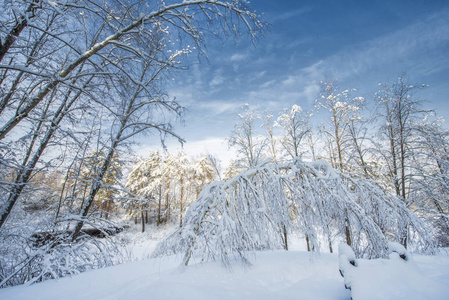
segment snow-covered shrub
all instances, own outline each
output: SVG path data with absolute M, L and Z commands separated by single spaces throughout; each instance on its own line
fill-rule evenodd
M 220 260 L 227 265 L 234 255 L 247 262 L 246 251 L 281 248 L 287 232 L 296 232 L 307 236 L 313 249 L 319 250 L 321 245 L 318 236 L 330 237 L 332 232 L 352 243 L 352 247 L 357 255 L 368 257 L 388 257 L 388 241 L 399 241 L 407 231 L 410 244 L 414 250 L 423 251 L 435 248 L 435 243 L 420 220 L 395 196 L 390 194 L 375 183 L 364 179 L 353 178 L 333 169 L 325 162 L 306 162 L 296 159 L 289 163 L 281 164 L 267 162 L 239 174 L 227 182 L 215 182 L 203 190 L 198 199 L 190 207 L 185 217 L 185 225 L 160 243 L 152 256 L 158 256 L 176 253 L 184 253 L 184 265 L 188 264 L 191 257 L 202 260 Z
M 123 257 L 118 247 L 107 237 L 103 239 L 94 238 L 84 234 L 73 243 L 71 233 L 66 231 L 57 232 L 53 231 L 49 232 L 25 233 L 14 230 L 7 233 L 3 231 L 0 237 L 0 288 L 27 283 L 26 284 L 78 274 L 87 270 L 101 268 L 122 262 Z

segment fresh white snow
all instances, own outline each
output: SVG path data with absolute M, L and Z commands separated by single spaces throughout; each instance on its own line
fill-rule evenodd
M 132 257 L 139 260 L 129 263 L 99 270 L 89 271 L 73 277 L 47 281 L 29 286 L 19 286 L 0 290 L 0 299 L 16 300 L 50 300 L 54 299 L 75 300 L 81 299 L 85 300 L 142 299 L 160 300 L 181 299 L 185 300 L 216 299 L 309 299 L 313 300 L 350 299 L 352 293 L 344 287 L 344 279 L 340 276 L 338 254 L 324 253 L 320 254 L 301 251 L 302 245 L 292 245 L 293 251 L 276 251 L 258 252 L 249 256 L 254 266 L 247 268 L 236 262 L 232 264 L 232 270 L 226 269 L 218 262 L 201 263 L 192 258 L 191 265 L 186 268 L 180 268 L 181 256 L 175 256 L 158 259 L 147 259 L 163 232 L 155 232 L 154 227 L 149 227 L 144 234 L 137 233 L 131 234 L 121 233 L 123 241 L 132 244 Z M 413 261 L 406 262 L 396 257 L 394 252 L 392 260 L 357 260 L 356 283 L 353 282 L 352 296 L 354 300 L 363 299 L 449 299 L 449 256 L 445 254 L 437 256 L 413 256 Z

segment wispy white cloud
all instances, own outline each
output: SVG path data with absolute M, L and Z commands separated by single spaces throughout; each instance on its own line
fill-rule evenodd
M 290 11 L 277 15 L 269 21 L 273 22 L 286 20 L 295 17 L 297 17 L 304 14 L 311 12 L 313 9 L 310 7 L 304 7 L 302 8 Z
M 234 62 L 239 62 L 243 61 L 247 59 L 249 55 L 247 52 L 243 52 L 245 53 L 237 53 L 232 55 L 229 59 L 229 61 Z
M 260 88 L 264 89 L 274 85 L 277 81 L 278 80 L 271 80 L 266 82 L 265 82 L 259 86 L 261 87 Z
M 343 79 L 370 71 L 372 69 L 385 67 L 387 69 L 401 65 L 410 68 L 415 68 L 417 72 L 433 72 L 437 68 L 445 68 L 449 63 L 449 57 L 447 53 L 437 52 L 433 50 L 449 46 L 449 11 L 443 11 L 424 20 L 416 22 L 404 28 L 381 37 L 377 38 L 361 43 L 349 46 L 345 49 L 326 58 L 310 66 L 301 70 L 301 72 L 312 78 L 324 77 L 327 74 L 332 74 L 339 79 Z M 419 63 L 423 60 L 427 60 L 425 64 Z M 396 70 L 397 73 L 402 70 Z
M 197 103 L 199 108 L 208 110 L 210 115 L 216 115 L 224 113 L 231 113 L 233 112 L 242 105 L 242 103 L 238 101 L 232 100 L 229 100 L 225 101 L 210 101 Z
M 264 89 L 250 93 L 251 97 L 264 99 L 274 97 L 283 103 L 306 102 L 308 107 L 312 107 L 319 91 L 318 82 L 332 76 L 340 81 L 362 82 L 362 78 L 376 72 L 385 80 L 388 74 L 392 75 L 405 70 L 415 74 L 430 74 L 449 67 L 449 55 L 440 50 L 449 47 L 449 11 L 443 11 L 428 18 L 417 22 L 399 30 L 377 38 L 353 45 L 350 45 L 345 49 L 326 57 L 320 59 L 307 66 L 286 74 L 279 78 L 277 85 L 271 84 L 268 89 Z
M 215 74 L 211 81 L 209 82 L 209 86 L 213 88 L 219 86 L 224 83 L 225 79 L 221 74 Z
M 415 21 L 408 26 L 380 37 L 349 45 L 344 49 L 324 57 L 316 57 L 317 53 L 312 53 L 315 60 L 306 65 L 310 58 L 304 59 L 304 53 L 298 52 L 297 59 L 292 59 L 287 63 L 270 50 L 270 46 L 264 46 L 262 55 L 251 54 L 253 48 L 225 56 L 217 65 L 208 65 L 194 66 L 190 78 L 181 78 L 182 83 L 169 90 L 169 94 L 177 97 L 181 104 L 190 109 L 189 116 L 194 124 L 201 124 L 200 128 L 187 129 L 186 139 L 194 130 L 196 140 L 188 142 L 185 146 L 191 153 L 214 152 L 227 151 L 227 145 L 222 143 L 223 138 L 207 137 L 211 135 L 229 134 L 234 122 L 233 116 L 243 103 L 248 103 L 255 109 L 263 111 L 270 110 L 275 115 L 281 110 L 295 104 L 299 105 L 306 110 L 311 109 L 319 91 L 317 83 L 330 75 L 341 81 L 358 82 L 376 71 L 385 79 L 388 74 L 393 75 L 403 70 L 413 68 L 414 73 L 431 74 L 449 66 L 449 56 L 447 52 L 449 45 L 449 11 L 442 11 L 423 20 Z M 287 19 L 308 11 L 297 10 L 280 15 L 277 20 Z M 278 40 L 272 44 L 290 43 L 293 49 L 299 44 L 292 39 L 287 40 Z M 377 84 L 370 79 L 364 81 L 372 85 Z M 361 88 L 357 84 L 346 88 Z M 247 61 L 251 61 L 251 64 L 242 64 Z M 199 141 L 201 135 L 207 136 Z M 440 50 L 446 48 L 446 54 Z M 226 153 L 219 156 L 226 157 Z

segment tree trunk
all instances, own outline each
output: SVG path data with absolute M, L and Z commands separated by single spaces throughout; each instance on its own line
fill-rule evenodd
M 182 221 L 183 205 L 183 195 L 184 191 L 183 184 L 183 175 L 181 174 L 180 184 L 181 188 L 180 197 L 180 216 L 179 214 L 180 220 L 180 225 L 178 226 L 182 227 Z
M 351 234 L 349 222 L 349 221 L 348 217 L 345 222 L 346 223 L 345 227 L 345 231 L 346 241 L 347 245 L 351 246 L 352 242 L 351 238 Z
M 84 206 L 81 211 L 81 221 L 78 222 L 73 233 L 72 238 L 74 242 L 79 235 L 84 223 L 82 219 L 86 218 L 92 205 L 97 194 L 101 187 L 101 183 L 107 170 L 110 166 L 117 147 L 119 143 L 122 133 L 127 121 L 125 118 L 122 122 L 122 127 L 117 134 L 113 141 L 112 145 L 109 150 L 107 155 L 94 181 L 93 182 L 91 190 Z
M 284 248 L 287 252 L 288 250 L 288 239 L 287 232 L 285 224 L 281 225 L 283 226 L 284 244 Z
M 80 90 L 68 103 L 67 100 L 70 94 L 68 94 L 55 113 L 51 121 L 50 127 L 47 131 L 40 144 L 30 161 L 24 160 L 23 169 L 19 171 L 19 173 L 16 178 L 14 187 L 11 191 L 5 204 L 5 207 L 1 213 L 0 222 L 0 228 L 4 225 L 15 204 L 29 180 L 35 167 L 57 129 L 59 128 L 59 125 L 70 109 L 74 102 L 78 99 L 81 94 Z M 31 155 L 31 149 L 30 149 L 29 155 Z M 93 78 L 92 76 L 88 82 Z
M 306 233 L 305 239 L 306 237 L 307 251 L 310 252 L 311 250 L 309 237 Z
M 34 0 L 30 4 L 25 12 L 25 14 L 16 19 L 16 22 L 14 26 L 5 38 L 3 44 L 1 44 L 1 38 L 0 41 L 0 63 L 10 48 L 24 29 L 24 28 L 28 26 L 28 21 L 35 17 L 35 11 L 38 7 L 38 1 Z
M 400 190 L 398 178 L 398 173 L 397 160 L 396 153 L 395 136 L 393 128 L 393 118 L 392 113 L 388 104 L 388 102 L 385 102 L 387 114 L 387 119 L 389 124 L 388 127 L 388 136 L 390 144 L 390 149 L 392 157 L 393 177 L 396 194 L 398 196 L 400 196 Z M 390 100 L 385 100 L 388 101 Z
M 157 220 L 157 224 L 155 225 L 159 226 L 161 223 L 161 206 L 162 198 L 162 194 L 161 190 L 162 188 L 163 187 L 159 186 L 159 194 L 158 205 Z
M 165 205 L 166 207 L 166 214 L 165 218 L 164 223 L 167 224 L 169 216 L 169 209 L 170 211 L 169 202 L 169 198 L 170 186 L 170 182 L 168 182 L 166 194 L 166 201 Z
M 401 239 L 401 243 L 404 247 L 405 248 L 407 249 L 408 239 L 408 224 L 405 228 L 405 231 L 402 238 Z
M 141 219 L 142 229 L 142 233 L 146 232 L 145 231 L 145 223 L 144 208 L 142 204 L 141 209 Z

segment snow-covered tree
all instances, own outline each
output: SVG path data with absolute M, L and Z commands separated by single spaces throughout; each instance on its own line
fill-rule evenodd
M 217 178 L 216 172 L 209 158 L 205 156 L 201 157 L 197 160 L 189 158 L 184 152 L 179 151 L 174 154 L 167 153 L 164 158 L 157 152 L 150 152 L 149 156 L 145 159 L 138 159 L 130 172 L 125 186 L 130 193 L 131 191 L 131 197 L 124 202 L 125 207 L 130 210 L 137 208 L 142 220 L 142 227 L 144 231 L 145 222 L 148 222 L 148 211 L 152 212 L 156 211 L 156 224 L 160 225 L 164 219 L 167 222 L 171 215 L 176 215 L 181 227 L 183 223 L 183 215 L 190 204 L 197 198 L 203 186 L 211 183 L 213 179 Z
M 449 237 L 448 239 L 449 228 L 449 131 L 443 127 L 443 120 L 439 118 L 433 121 L 425 120 L 418 128 L 417 147 L 419 156 L 414 155 L 414 174 L 413 185 L 410 193 L 414 203 L 414 209 L 418 211 L 436 230 L 435 236 L 437 236 L 441 246 L 445 246 L 449 245 Z
M 327 112 L 330 117 L 330 124 L 326 127 L 322 128 L 326 138 L 326 142 L 329 154 L 329 160 L 334 168 L 338 169 L 342 172 L 348 171 L 347 159 L 348 144 L 352 141 L 348 133 L 353 119 L 358 117 L 356 113 L 360 108 L 364 98 L 358 97 L 351 98 L 350 93 L 356 90 L 345 90 L 339 93 L 336 81 L 320 82 L 321 88 L 320 98 L 316 101 L 316 108 Z M 346 236 L 346 241 L 348 245 L 352 245 L 351 230 L 351 222 L 346 218 L 345 232 Z
M 352 110 L 348 122 L 347 137 L 346 135 L 347 143 L 346 148 L 347 158 L 346 163 L 349 173 L 356 174 L 359 176 L 363 176 L 367 178 L 374 178 L 378 179 L 376 165 L 375 147 L 373 143 L 372 133 L 369 129 L 369 125 L 373 124 L 371 119 L 366 116 L 366 107 L 363 98 L 358 98 L 358 108 Z
M 381 84 L 381 90 L 376 95 L 379 107 L 378 111 L 381 117 L 382 122 L 381 133 L 381 138 L 389 145 L 380 151 L 388 168 L 387 176 L 391 178 L 391 182 L 396 194 L 405 200 L 409 200 L 409 193 L 411 184 L 410 180 L 413 173 L 411 164 L 413 160 L 415 144 L 414 135 L 418 133 L 418 125 L 424 118 L 425 112 L 422 108 L 423 101 L 415 98 L 416 91 L 424 87 L 424 85 L 412 85 L 408 83 L 405 75 L 401 75 L 396 82 L 389 84 Z
M 148 218 L 148 206 L 157 201 L 157 224 L 161 224 L 161 218 L 162 186 L 161 188 L 162 180 L 162 158 L 158 151 L 155 152 L 151 151 L 146 159 L 138 159 L 128 176 L 125 188 L 132 193 L 133 197 L 125 202 L 125 207 L 132 210 L 137 207 L 140 212 L 142 225 L 142 232 L 145 232 L 145 222 Z
M 231 179 L 238 174 L 242 172 L 242 170 L 232 158 L 229 162 L 229 163 L 224 172 L 223 176 L 223 180 L 229 180 Z
M 285 109 L 282 114 L 278 117 L 276 125 L 282 128 L 283 132 L 282 136 L 281 141 L 283 148 L 288 154 L 291 158 L 302 157 L 302 144 L 305 139 L 310 132 L 310 128 L 309 123 L 308 116 L 303 112 L 301 107 L 297 105 L 293 105 L 290 109 Z
M 276 123 L 272 121 L 273 116 L 270 112 L 263 117 L 264 124 L 263 125 L 264 129 L 265 127 L 266 135 L 266 142 L 267 144 L 266 149 L 267 157 L 273 160 L 273 161 L 277 161 L 278 159 L 278 138 L 275 134 L 275 129 Z
M 203 53 L 204 45 L 211 38 L 227 35 L 237 37 L 246 32 L 253 39 L 263 27 L 258 15 L 249 10 L 247 1 L 232 0 L 153 1 L 133 0 L 129 1 L 105 0 L 42 1 L 41 0 L 2 1 L 2 13 L 0 17 L 0 79 L 1 83 L 0 92 L 0 169 L 14 176 L 2 176 L 0 184 L 0 233 L 11 232 L 4 228 L 16 205 L 27 190 L 34 175 L 43 168 L 71 169 L 91 151 L 102 151 L 104 158 L 90 177 L 90 185 L 81 199 L 76 199 L 65 183 L 56 212 L 57 220 L 53 222 L 55 214 L 48 214 L 53 223 L 70 231 L 70 236 L 62 235 L 58 247 L 42 248 L 42 261 L 54 254 L 58 257 L 52 265 L 57 271 L 40 276 L 40 278 L 58 277 L 59 271 L 66 267 L 75 271 L 89 269 L 65 264 L 58 253 L 73 253 L 62 247 L 76 247 L 84 243 L 82 229 L 85 224 L 95 225 L 90 218 L 95 207 L 95 203 L 105 186 L 104 181 L 118 152 L 126 151 L 136 136 L 157 131 L 163 138 L 167 135 L 178 137 L 171 126 L 183 111 L 182 107 L 164 91 L 166 74 L 181 68 L 187 55 L 193 52 Z M 13 274 L 16 267 L 36 275 L 42 266 L 31 261 L 27 266 L 17 265 L 10 267 Z M 81 179 L 78 173 L 71 178 L 70 172 L 62 172 L 67 174 L 65 182 Z M 23 249 L 22 258 L 30 253 Z M 31 270 L 35 265 L 38 271 Z
M 189 203 L 188 199 L 190 198 L 190 188 L 195 185 L 192 181 L 193 173 L 193 169 L 191 163 L 184 152 L 178 152 L 171 161 L 172 165 L 171 166 L 172 170 L 171 181 L 171 189 L 173 189 L 175 193 L 174 201 L 178 211 L 179 225 L 181 228 L 183 224 L 183 215 L 185 210 Z
M 348 134 L 351 122 L 354 118 L 358 118 L 358 114 L 356 113 L 360 108 L 364 98 L 358 97 L 351 97 L 351 93 L 356 90 L 345 90 L 339 93 L 337 83 L 334 81 L 320 82 L 321 89 L 320 96 L 316 103 L 317 110 L 326 111 L 330 118 L 330 122 L 327 127 L 322 127 L 326 138 L 330 161 L 333 167 L 345 172 L 345 164 L 348 158 L 346 157 L 347 153 L 348 144 L 350 141 Z
M 137 0 L 124 3 L 120 1 L 65 1 L 61 2 L 24 0 L 5 3 L 0 28 L 5 34 L 0 49 L 2 83 L 0 113 L 4 123 L 0 129 L 1 146 L 12 152 L 10 141 L 22 136 L 29 144 L 23 152 L 16 151 L 16 163 L 21 171 L 13 182 L 1 213 L 0 227 L 2 227 L 44 153 L 71 114 L 77 119 L 89 109 L 97 112 L 101 109 L 111 112 L 107 122 L 116 129 L 107 147 L 113 152 L 105 158 L 111 157 L 123 140 L 154 128 L 165 134 L 173 133 L 168 120 L 161 120 L 164 113 L 156 113 L 162 111 L 179 114 L 179 106 L 162 92 L 159 80 L 164 72 L 179 67 L 184 56 L 193 51 L 200 51 L 207 37 L 202 30 L 203 26 L 215 27 L 214 35 L 229 34 L 239 35 L 243 28 L 253 38 L 263 25 L 255 14 L 248 9 L 246 1 L 225 1 L 200 0 L 166 3 L 160 0 L 150 6 L 146 1 Z M 73 125 L 64 138 L 76 138 Z M 79 115 L 73 114 L 75 107 L 83 110 Z M 174 35 L 180 37 L 175 42 Z M 109 163 L 106 158 L 105 169 Z
M 204 156 L 198 160 L 193 162 L 192 167 L 193 175 L 192 173 L 193 181 L 193 186 L 195 189 L 195 199 L 197 199 L 199 195 L 202 188 L 207 185 L 211 183 L 213 180 L 218 178 L 219 176 L 218 170 L 214 167 L 214 163 L 211 160 L 211 156 Z
M 262 162 L 264 158 L 264 151 L 267 145 L 267 142 L 265 137 L 258 134 L 257 125 L 256 123 L 259 118 L 259 114 L 255 111 L 247 104 L 241 108 L 241 112 L 236 115 L 237 122 L 236 123 L 228 141 L 229 146 L 236 149 L 238 158 L 235 162 L 239 167 L 244 169 L 253 167 Z
M 185 217 L 185 225 L 159 244 L 153 255 L 158 256 L 175 253 L 184 253 L 183 264 L 188 265 L 191 260 L 220 260 L 227 265 L 233 257 L 239 257 L 246 263 L 248 251 L 283 247 L 281 231 L 284 224 L 290 231 L 308 234 L 313 249 L 320 250 L 320 234 L 327 236 L 327 231 L 335 230 L 340 238 L 344 238 L 348 219 L 352 226 L 353 247 L 358 255 L 369 257 L 382 257 L 388 254 L 388 240 L 399 240 L 403 235 L 405 229 L 409 231 L 411 244 L 420 251 L 432 250 L 435 244 L 424 225 L 413 212 L 407 209 L 402 201 L 373 182 L 362 179 L 353 178 L 333 168 L 323 161 L 307 163 L 298 159 L 288 164 L 265 163 L 243 172 L 226 182 L 215 182 L 202 191 L 198 200 L 191 205 Z M 301 218 L 291 218 L 289 207 L 293 207 Z

